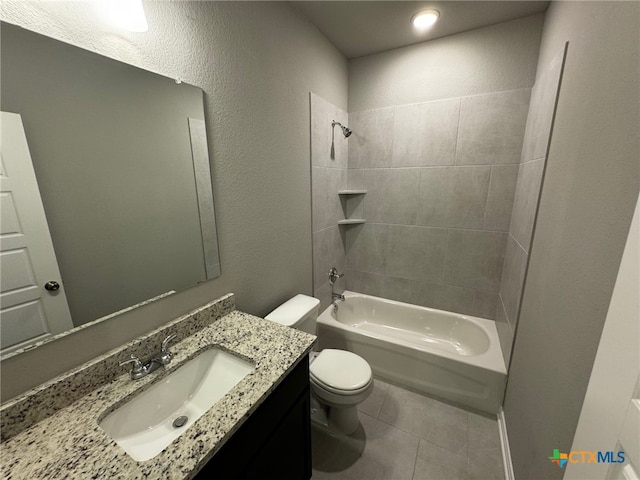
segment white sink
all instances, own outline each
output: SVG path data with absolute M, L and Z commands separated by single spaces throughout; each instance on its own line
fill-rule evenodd
M 107 416 L 99 422 L 102 429 L 136 461 L 143 461 L 153 458 L 177 438 L 221 398 L 255 368 L 251 363 L 219 349 L 213 348 L 203 352 Z M 174 426 L 174 422 L 179 425 L 184 422 L 181 426 Z

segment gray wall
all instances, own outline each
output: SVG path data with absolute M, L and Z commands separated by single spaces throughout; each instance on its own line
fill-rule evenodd
M 350 60 L 349 65 L 349 113 L 393 106 L 531 87 L 535 79 L 537 58 L 544 15 L 540 14 L 418 44 Z
M 559 89 L 559 84 L 565 52 L 564 44 L 547 65 L 539 65 L 538 78 L 532 92 L 518 174 L 514 201 L 499 291 L 499 299 L 496 306 L 495 319 L 504 358 L 508 366 L 518 319 L 518 315 L 538 203 L 540 189 L 542 184 L 554 112 Z
M 347 202 L 357 201 L 357 198 L 339 198 L 338 191 L 347 188 L 347 169 L 349 142 L 338 126 L 332 129 L 331 124 L 333 120 L 348 126 L 348 116 L 346 112 L 311 92 L 311 153 L 312 175 L 312 217 L 313 239 L 313 284 L 314 296 L 321 300 L 320 310 L 331 304 L 331 287 L 328 282 L 328 272 L 331 267 L 336 267 L 339 273 L 343 273 L 346 266 L 344 239 L 345 227 L 336 223 L 348 216 Z M 344 279 L 336 283 L 336 292 L 341 292 L 344 288 Z
M 21 114 L 74 326 L 83 324 L 171 290 L 185 290 L 206 279 L 188 121 L 188 117 L 204 119 L 202 91 L 189 85 L 178 85 L 172 80 L 5 23 L 1 29 L 2 65 L 1 110 Z
M 639 190 L 640 156 L 639 124 L 640 46 L 638 42 L 638 22 L 640 6 L 637 2 L 552 2 L 546 18 L 538 65 L 548 65 L 567 40 L 569 45 L 530 256 L 530 260 L 504 404 L 506 422 L 516 479 L 561 479 L 564 472 L 547 460 L 554 447 L 569 452 L 571 446 Z
M 345 109 L 347 102 L 347 61 L 317 30 L 286 2 L 145 2 L 149 31 L 143 34 L 121 32 L 107 25 L 91 3 L 53 2 L 27 2 L 19 0 L 3 2 L 2 17 L 7 21 L 189 83 L 204 90 L 221 261 L 222 276 L 144 308 L 42 347 L 2 363 L 2 398 L 9 398 L 153 328 L 224 293 L 235 292 L 238 309 L 263 316 L 296 292 L 312 294 L 312 278 L 309 135 L 309 90 Z

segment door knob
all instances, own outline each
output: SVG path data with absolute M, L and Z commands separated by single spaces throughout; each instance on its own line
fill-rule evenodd
M 60 285 L 58 282 L 54 281 L 48 281 L 44 286 L 44 287 L 47 291 L 54 292 L 60 289 Z

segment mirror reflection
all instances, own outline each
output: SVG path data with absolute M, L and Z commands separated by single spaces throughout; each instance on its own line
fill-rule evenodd
M 2 313 L 0 323 L 3 355 L 151 299 L 182 290 L 220 274 L 215 221 L 203 103 L 202 90 L 2 22 L 0 29 L 1 38 L 2 182 L 1 206 L 2 210 Z M 47 247 L 47 229 L 53 248 Z

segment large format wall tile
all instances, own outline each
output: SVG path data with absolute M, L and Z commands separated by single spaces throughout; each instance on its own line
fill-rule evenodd
M 313 230 L 314 232 L 336 224 L 338 220 L 342 219 L 344 215 L 340 199 L 337 192 L 347 186 L 347 169 L 319 167 L 312 167 L 312 210 Z
M 332 264 L 339 268 L 344 268 L 346 263 L 344 241 L 337 222 L 345 217 L 338 191 L 347 187 L 348 140 L 344 138 L 339 128 L 332 133 L 331 121 L 335 120 L 348 125 L 348 114 L 314 94 L 310 94 L 311 120 L 311 152 L 312 224 L 313 290 L 323 296 L 321 301 L 326 302 L 326 272 Z
M 473 305 L 473 315 L 489 319 L 493 319 L 496 311 L 496 306 L 499 301 L 497 292 L 481 290 L 476 290 Z
M 447 165 L 453 165 L 455 160 L 455 153 L 460 103 L 460 99 L 447 100 L 396 107 L 393 134 L 393 143 L 392 166 L 400 167 L 405 166 Z
M 393 225 L 386 226 L 387 234 L 387 243 L 385 251 L 385 274 L 392 276 L 425 281 L 439 281 L 441 277 L 446 246 L 447 234 L 446 229 Z
M 338 225 L 333 226 L 313 233 L 313 244 L 314 256 L 313 260 L 314 288 L 318 288 L 328 282 L 328 271 L 334 265 L 341 273 L 346 267 L 346 261 L 344 243 L 342 238 L 342 234 Z
M 456 164 L 495 164 L 518 163 L 520 159 L 529 103 L 530 89 L 525 89 L 515 90 L 462 98 L 456 157 Z
M 422 306 L 426 306 L 464 314 L 479 315 L 474 310 L 474 290 L 456 286 L 425 282 L 347 269 L 345 276 L 349 290 Z
M 387 225 L 368 223 L 367 224 L 349 227 L 346 231 L 346 242 L 347 268 L 372 273 L 377 273 L 384 274 L 386 265 L 387 231 Z
M 527 259 L 527 254 L 510 234 L 507 243 L 500 287 L 500 293 L 507 317 L 511 326 L 515 329 L 523 284 L 525 275 Z
M 392 276 L 425 281 L 440 281 L 441 277 L 446 246 L 447 234 L 445 229 L 367 223 L 360 227 L 351 227 L 347 233 L 347 244 L 348 268 L 371 273 L 378 273 Z
M 355 168 L 390 167 L 393 143 L 394 108 L 385 109 L 356 112 L 350 115 L 349 119 L 353 133 L 349 138 L 349 168 Z
M 419 198 L 419 169 L 393 169 L 374 169 L 365 171 L 365 184 L 368 192 L 364 200 L 364 214 L 367 221 L 371 222 L 415 225 Z
M 348 120 L 354 133 L 349 139 L 348 188 L 367 190 L 367 194 L 343 204 L 350 217 L 364 217 L 367 224 L 342 228 L 346 236 L 346 263 L 350 278 L 347 282 L 350 289 L 411 303 L 494 319 L 497 308 L 507 234 L 511 221 L 530 89 L 510 91 L 352 113 Z M 332 214 L 326 212 L 322 222 L 328 221 Z
M 485 208 L 490 181 L 491 167 L 487 166 L 477 167 L 450 167 L 428 168 L 420 169 L 420 192 L 417 217 L 417 224 L 431 226 L 452 227 L 482 229 L 484 221 Z
M 507 318 L 503 303 L 501 297 L 499 296 L 496 308 L 495 321 L 502 352 L 505 363 L 508 367 L 512 348 L 514 332 Z
M 313 296 L 320 300 L 319 311 L 321 312 L 329 306 L 332 302 L 331 297 L 331 287 L 327 281 L 320 287 L 314 289 Z
M 507 232 L 509 229 L 515 194 L 519 165 L 496 165 L 491 167 L 491 178 L 484 220 L 484 229 Z
M 329 166 L 333 166 L 337 168 L 344 169 L 348 169 L 348 155 L 350 140 L 351 137 L 344 137 L 341 129 L 336 125 L 332 130 L 330 150 L 330 157 Z M 332 120 L 339 122 L 343 125 L 349 125 L 348 114 L 336 107 L 334 107 L 334 113 L 332 116 Z
M 496 311 L 497 325 L 504 356 L 508 363 L 518 319 L 519 304 L 526 272 L 526 264 L 532 238 L 542 180 L 562 71 L 564 48 L 551 62 L 547 68 L 539 70 L 537 82 L 532 90 L 521 157 L 521 164 L 519 169 L 511 217 L 509 242 L 507 248 L 500 289 L 500 301 Z
M 531 104 L 526 126 L 524 143 L 521 158 L 522 162 L 546 157 L 558 92 L 564 52 L 560 52 L 553 60 L 548 68 L 542 74 L 532 90 L 531 99 Z
M 495 232 L 464 230 L 449 230 L 447 245 L 447 250 L 444 269 L 444 281 L 449 284 L 493 291 L 497 291 L 500 282 L 507 234 Z
M 348 156 L 348 139 L 345 138 L 338 127 L 332 128 L 332 120 L 348 125 L 348 114 L 315 94 L 310 93 L 311 116 L 311 162 L 312 166 L 316 166 L 340 168 L 347 168 Z
M 527 253 L 529 251 L 541 185 L 545 161 L 543 159 L 523 163 L 520 165 L 513 208 L 511 217 L 510 232 Z
M 362 189 L 366 189 L 365 176 L 365 169 L 353 169 L 349 168 L 348 171 L 348 178 L 347 183 L 349 189 L 356 189 L 360 190 Z

